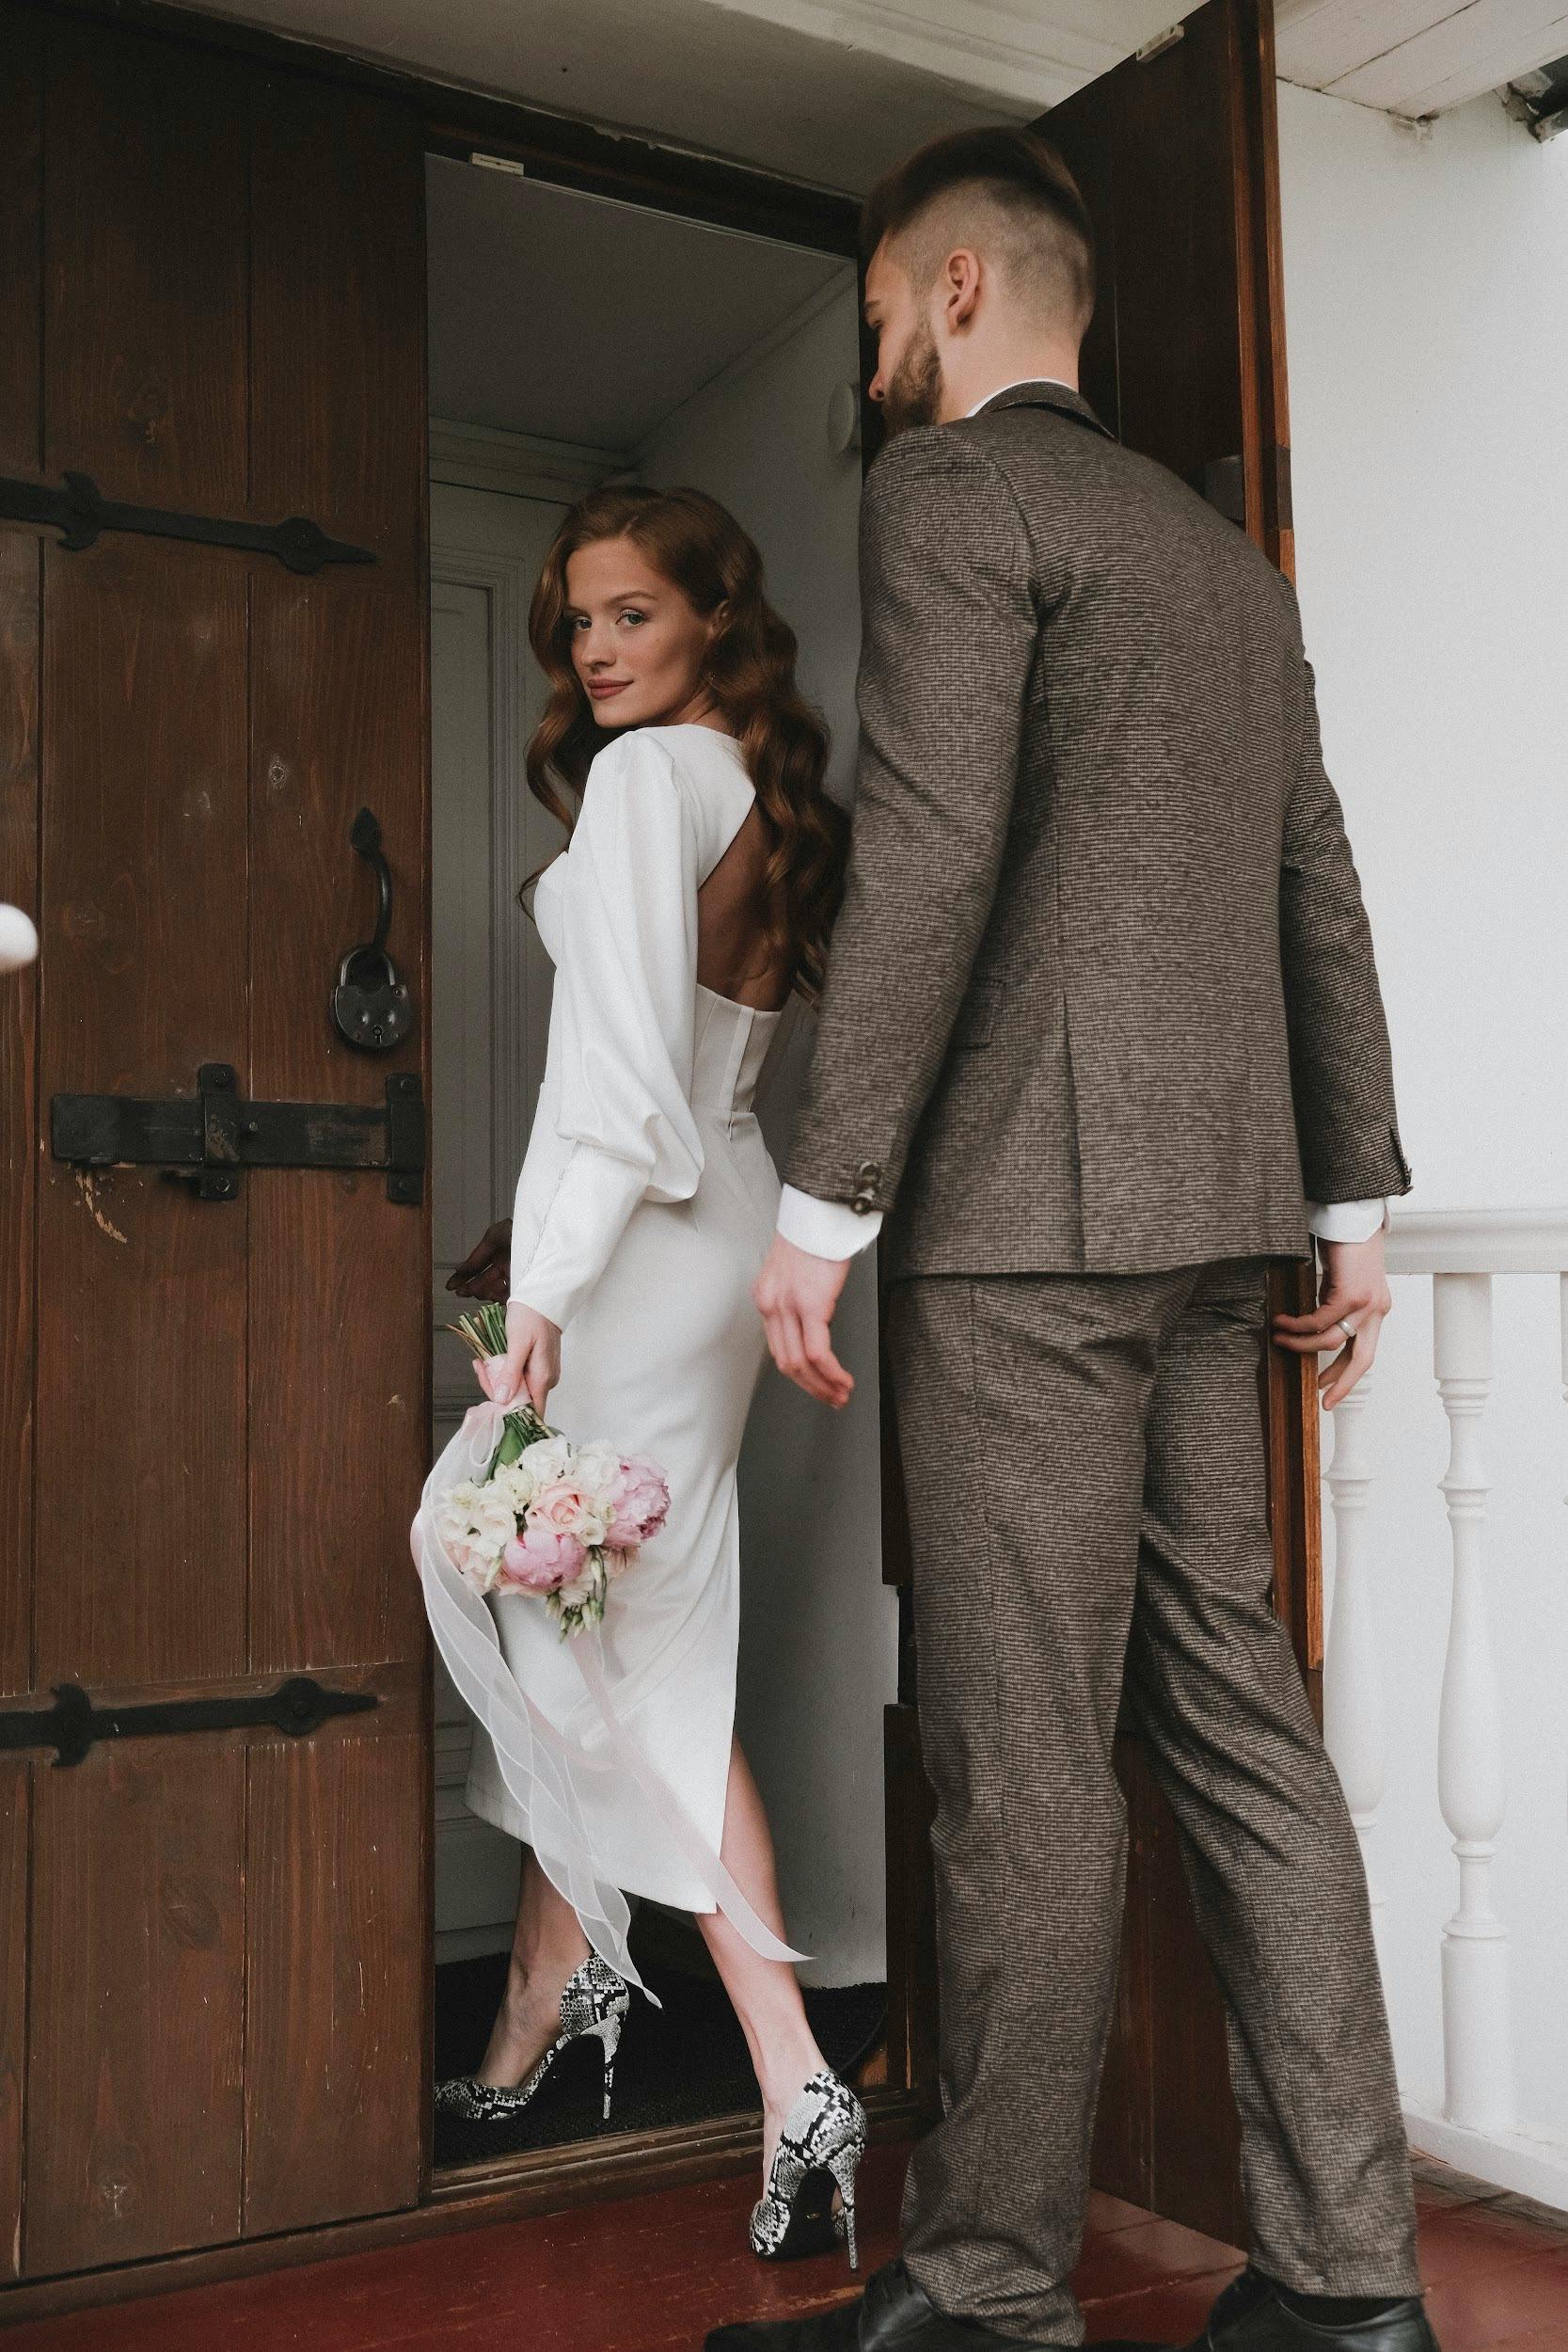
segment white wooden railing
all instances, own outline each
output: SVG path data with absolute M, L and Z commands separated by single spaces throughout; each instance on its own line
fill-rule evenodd
M 1562 1982 L 1563 1952 L 1514 1955 L 1493 1892 L 1494 1865 L 1507 1816 L 1504 1709 L 1493 1644 L 1487 1545 L 1489 1481 L 1481 1444 L 1493 1376 L 1495 1278 L 1526 1276 L 1556 1284 L 1560 1312 L 1562 1397 L 1568 1401 L 1568 1212 L 1395 1213 L 1386 1255 L 1390 1276 L 1430 1279 L 1434 1380 L 1448 1423 L 1448 1466 L 1440 1483 L 1447 1506 L 1451 1557 L 1448 1633 L 1437 1720 L 1436 1796 L 1457 1867 L 1455 1904 L 1443 1931 L 1440 1977 L 1443 2088 L 1440 2101 L 1405 2098 L 1412 2143 L 1481 2176 L 1568 2208 L 1568 2136 L 1522 2125 L 1515 2084 L 1529 2077 L 1528 2054 L 1515 2048 L 1510 2000 L 1515 1958 Z M 1324 1731 L 1361 1842 L 1391 2016 L 1400 1998 L 1421 1998 L 1419 1971 L 1389 1971 L 1390 1912 L 1378 1854 L 1378 1822 L 1391 1764 L 1386 1683 L 1388 1661 L 1379 1653 L 1378 1616 L 1419 1600 L 1377 1592 L 1381 1545 L 1375 1505 L 1383 1440 L 1433 1408 L 1417 1395 L 1389 1396 L 1381 1353 L 1379 1367 L 1334 1414 L 1326 1470 L 1334 1544 L 1334 1588 L 1325 1655 Z M 1541 1865 L 1560 1875 L 1568 1868 L 1568 1842 L 1560 1838 Z M 1407 1285 L 1396 1279 L 1396 1313 Z

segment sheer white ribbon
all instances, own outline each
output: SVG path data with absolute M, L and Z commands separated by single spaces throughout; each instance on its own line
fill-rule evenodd
M 597 1627 L 566 1639 L 605 1730 L 608 1753 L 600 1757 L 565 1737 L 521 1690 L 504 1658 L 491 1610 L 456 1567 L 437 1532 L 443 1503 L 453 1486 L 467 1479 L 483 1480 L 499 1443 L 507 1407 L 484 1397 L 470 1408 L 430 1470 L 411 1530 L 411 1546 L 434 1637 L 454 1685 L 493 1741 L 501 1779 L 529 1824 L 528 1841 L 547 1879 L 573 1907 L 594 1951 L 658 2006 L 631 1962 L 626 1941 L 630 1914 L 624 1893 L 598 1870 L 578 1792 L 580 1775 L 618 1771 L 643 1791 L 678 1851 L 744 1940 L 765 1958 L 793 1963 L 810 1957 L 784 1943 L 767 1927 L 676 1794 L 621 1723 L 609 1690 Z

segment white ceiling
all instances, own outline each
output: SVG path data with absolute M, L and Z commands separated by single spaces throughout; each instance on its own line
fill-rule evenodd
M 233 16 L 471 89 L 486 91 L 741 161 L 801 181 L 857 193 L 909 148 L 946 128 L 1038 110 L 1006 105 L 864 45 L 830 46 L 808 33 L 725 8 L 720 0 L 203 0 L 203 12 Z
M 1281 76 L 1369 106 L 1417 118 L 1448 110 L 1568 52 L 1568 0 L 1277 0 L 1276 41 Z
M 435 417 L 562 440 L 629 455 L 669 413 L 829 286 L 852 273 L 848 262 L 436 157 L 428 160 L 431 406 Z
M 1039 113 L 1190 11 L 1181 0 L 202 0 L 202 8 L 445 80 L 720 153 L 825 185 L 860 193 L 885 165 L 929 135 L 956 124 Z M 1416 116 L 1448 109 L 1568 50 L 1568 0 L 1277 0 L 1277 49 L 1282 76 L 1372 107 Z

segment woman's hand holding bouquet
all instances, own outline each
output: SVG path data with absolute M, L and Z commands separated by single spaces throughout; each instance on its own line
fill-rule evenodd
M 671 1500 L 664 1475 L 657 1465 L 621 1455 L 604 1439 L 575 1444 L 545 1422 L 525 1393 L 513 1405 L 507 1388 L 496 1403 L 504 1408 L 499 1438 L 483 1477 L 458 1481 L 443 1498 L 436 1531 L 453 1565 L 476 1592 L 522 1591 L 538 1595 L 558 1620 L 563 1639 L 602 1619 L 609 1584 L 634 1564 L 641 1544 L 663 1524 Z M 465 1339 L 483 1366 L 508 1351 L 505 1313 L 498 1303 L 488 1302 L 450 1327 Z

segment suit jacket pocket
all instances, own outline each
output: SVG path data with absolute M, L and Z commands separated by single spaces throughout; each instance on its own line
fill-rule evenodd
M 1002 977 L 977 975 L 972 978 L 960 1006 L 950 1041 L 952 1050 L 965 1050 L 982 1046 L 990 1041 L 1006 984 Z

